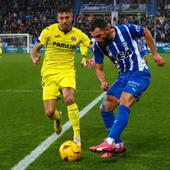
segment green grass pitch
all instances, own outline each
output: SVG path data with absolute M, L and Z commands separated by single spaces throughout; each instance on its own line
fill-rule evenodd
M 106 133 L 104 127 L 99 111 L 99 106 L 100 102 L 81 119 L 81 125 L 83 152 L 83 159 L 79 162 L 65 162 L 60 159 L 58 151 L 60 145 L 66 140 L 72 139 L 72 130 L 70 129 L 56 141 L 39 157 L 26 169 L 31 170 L 117 170 L 170 170 L 170 105 L 170 54 L 163 54 L 166 64 L 163 68 L 156 67 L 151 56 L 148 60 L 152 75 L 151 85 L 141 98 L 140 102 L 136 103 L 131 112 L 129 123 L 122 135 L 122 138 L 127 147 L 126 155 L 118 156 L 108 159 L 101 159 L 99 154 L 91 153 L 88 149 L 89 146 L 98 144 L 106 137 Z M 10 169 L 20 161 L 49 136 L 53 133 L 53 122 L 47 119 L 43 112 L 42 95 L 40 72 L 41 65 L 34 67 L 28 55 L 24 54 L 5 54 L 0 62 L 0 170 L 5 170 Z M 77 53 L 75 63 L 77 70 L 77 86 L 76 101 L 80 110 L 102 93 L 100 86 L 95 75 L 95 69 L 89 70 L 85 69 L 80 66 L 80 57 Z M 111 84 L 116 78 L 117 72 L 108 59 L 104 64 L 107 79 Z M 61 99 L 57 105 L 63 112 L 63 122 L 68 121 L 65 105 Z

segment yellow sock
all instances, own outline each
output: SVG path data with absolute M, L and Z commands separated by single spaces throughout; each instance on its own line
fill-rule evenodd
M 74 134 L 74 138 L 80 138 L 80 121 L 79 110 L 76 103 L 73 104 L 68 106 L 67 105 L 68 115 L 69 119 L 72 125 L 73 130 Z

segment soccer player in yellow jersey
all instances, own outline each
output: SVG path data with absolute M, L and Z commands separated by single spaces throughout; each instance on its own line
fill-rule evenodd
M 45 113 L 50 119 L 54 119 L 55 127 L 54 127 L 57 134 L 61 134 L 61 113 L 56 110 L 57 99 L 58 99 L 61 93 L 67 106 L 68 116 L 73 128 L 73 141 L 81 145 L 80 133 L 79 112 L 77 104 L 76 105 L 74 97 L 76 86 L 75 77 L 74 58 L 77 46 L 81 43 L 91 49 L 90 39 L 80 30 L 72 26 L 73 18 L 73 14 L 71 8 L 67 6 L 63 6 L 58 9 L 57 15 L 58 23 L 49 26 L 42 31 L 39 38 L 39 42 L 33 47 L 31 57 L 34 64 L 38 64 L 39 60 L 40 60 L 40 56 L 39 51 L 44 45 L 46 49 L 45 51 L 45 55 L 41 72 L 42 76 L 43 97 Z

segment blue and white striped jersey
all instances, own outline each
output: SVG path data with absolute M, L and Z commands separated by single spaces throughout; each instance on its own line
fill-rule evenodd
M 113 63 L 119 70 L 120 74 L 129 71 L 133 71 L 138 70 L 143 72 L 144 68 L 148 69 L 148 67 L 145 61 L 141 58 L 137 43 L 135 40 L 137 37 L 141 37 L 144 36 L 144 28 L 138 25 L 126 24 L 128 25 L 122 25 L 114 26 L 116 34 L 115 33 L 115 37 L 113 40 L 109 40 L 104 46 L 99 45 L 96 41 L 94 47 L 94 52 L 95 64 L 99 64 L 103 63 L 104 55 L 107 55 Z
M 140 53 L 140 54 L 142 58 L 146 56 L 147 54 L 147 52 L 146 41 L 142 40 L 141 38 L 137 38 L 136 41 L 137 42 Z

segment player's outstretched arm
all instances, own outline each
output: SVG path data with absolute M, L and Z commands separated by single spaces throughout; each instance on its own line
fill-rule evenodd
M 101 87 L 103 91 L 107 91 L 109 87 L 109 83 L 106 81 L 104 72 L 103 71 L 103 64 L 96 64 L 96 75 L 101 85 Z
M 38 43 L 36 44 L 35 45 L 32 49 L 31 54 L 31 58 L 33 62 L 35 65 L 39 63 L 40 59 L 40 49 L 44 46 L 39 43 Z
M 145 28 L 144 31 L 144 35 L 148 45 L 152 53 L 154 60 L 158 67 L 159 66 L 163 66 L 165 64 L 164 60 L 160 55 L 158 52 L 156 47 L 152 36 L 149 30 Z

